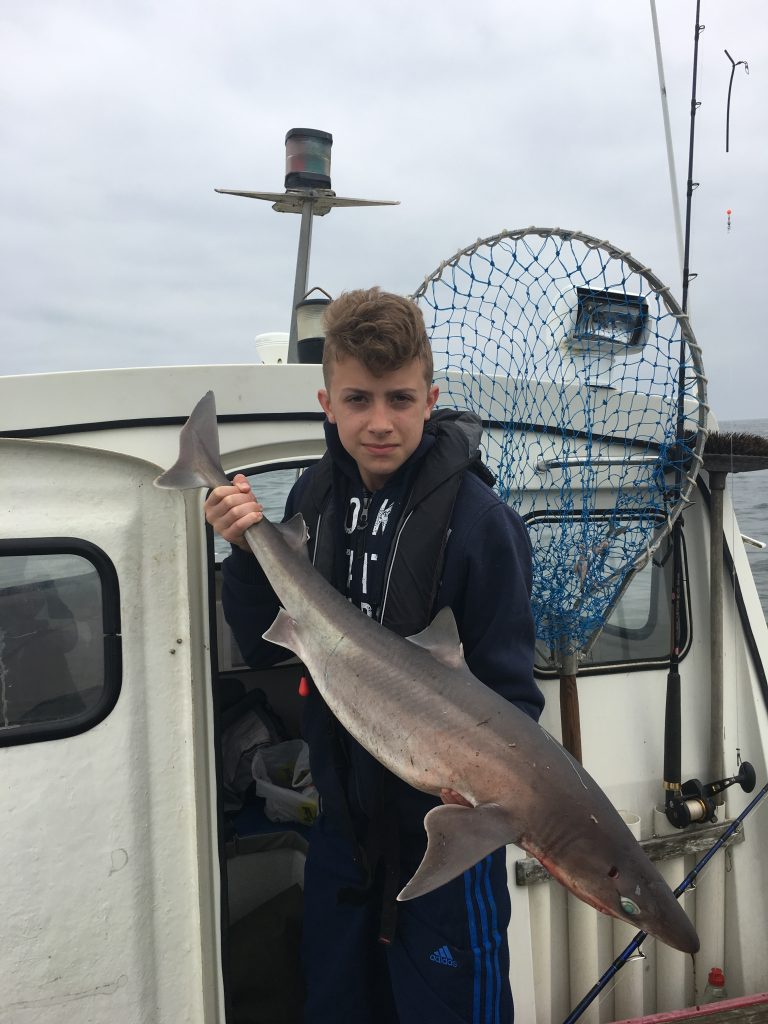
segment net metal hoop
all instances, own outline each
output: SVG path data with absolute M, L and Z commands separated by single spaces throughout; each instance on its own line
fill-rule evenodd
M 423 310 L 432 347 L 441 405 L 472 409 L 484 420 L 483 455 L 497 476 L 497 492 L 525 518 L 534 551 L 533 607 L 538 636 L 549 648 L 554 662 L 574 654 L 584 657 L 634 574 L 656 553 L 689 500 L 702 462 L 708 410 L 701 352 L 687 317 L 661 280 L 628 252 L 582 232 L 529 226 L 480 239 L 440 264 L 411 296 Z M 616 330 L 581 329 L 600 301 L 627 323 L 633 310 L 642 324 L 622 349 Z

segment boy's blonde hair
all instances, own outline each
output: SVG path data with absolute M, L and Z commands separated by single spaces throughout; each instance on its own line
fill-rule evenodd
M 356 358 L 371 373 L 378 376 L 399 368 L 415 359 L 421 359 L 427 388 L 432 385 L 433 365 L 432 353 L 421 309 L 410 299 L 374 287 L 345 292 L 329 304 L 324 315 L 325 339 L 323 354 L 323 371 L 326 387 L 330 385 L 333 363 L 348 357 Z

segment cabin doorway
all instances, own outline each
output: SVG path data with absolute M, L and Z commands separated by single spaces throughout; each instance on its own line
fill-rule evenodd
M 215 637 L 211 637 L 215 660 L 213 683 L 217 721 L 217 743 L 220 846 L 222 861 L 222 952 L 229 1024 L 302 1024 L 303 986 L 300 959 L 304 864 L 318 799 L 308 774 L 307 748 L 301 737 L 302 696 L 299 691 L 304 667 L 288 651 L 278 664 L 260 668 L 248 665 L 226 620 L 222 600 L 223 580 L 222 563 L 229 553 L 229 545 L 214 536 L 210 549 L 215 607 Z M 244 470 L 269 519 L 280 522 L 289 491 L 308 460 L 261 465 L 250 471 Z

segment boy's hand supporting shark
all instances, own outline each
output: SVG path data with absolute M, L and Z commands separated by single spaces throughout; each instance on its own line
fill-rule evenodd
M 220 486 L 213 489 L 206 500 L 204 505 L 205 519 L 222 539 L 250 553 L 250 548 L 244 538 L 245 530 L 263 519 L 263 507 L 254 495 L 246 477 L 240 473 L 234 477 L 232 486 Z

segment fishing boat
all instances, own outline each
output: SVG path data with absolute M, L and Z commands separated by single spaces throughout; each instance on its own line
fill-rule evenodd
M 4 894 L 1 1021 L 225 1021 L 238 925 L 272 897 L 300 881 L 307 831 L 298 825 L 234 825 L 222 813 L 221 724 L 233 678 L 245 692 L 261 691 L 292 737 L 299 735 L 301 666 L 291 662 L 258 673 L 245 667 L 221 613 L 218 557 L 205 529 L 199 493 L 170 493 L 151 486 L 156 475 L 175 460 L 179 428 L 203 392 L 216 393 L 223 463 L 228 473 L 246 472 L 278 507 L 298 472 L 323 454 L 323 432 L 315 395 L 321 379 L 317 363 L 285 363 L 286 341 L 269 337 L 263 345 L 281 360 L 237 366 L 189 366 L 42 374 L 0 378 L 0 470 L 4 500 L 0 566 L 0 740 L 3 760 Z M 579 661 L 581 757 L 674 888 L 751 800 L 742 761 L 752 764 L 759 789 L 768 777 L 768 632 L 727 490 L 716 490 L 716 476 L 739 466 L 745 455 L 707 455 L 706 444 L 681 527 L 684 559 L 680 654 L 682 779 L 704 779 L 687 799 L 701 802 L 705 784 L 735 778 L 703 820 L 678 829 L 667 820 L 662 786 L 673 559 L 660 546 L 614 602 L 597 641 Z M 701 951 L 693 958 L 649 942 L 587 1012 L 586 1019 L 611 1021 L 702 1004 L 711 967 L 723 968 L 729 997 L 751 999 L 768 989 L 768 914 L 764 854 L 768 840 L 768 817 L 758 807 L 682 898 L 701 938 Z M 632 937 L 628 929 L 575 900 L 516 848 L 509 847 L 512 982 L 518 1021 L 563 1021 Z M 561 500 L 563 441 L 549 382 L 537 382 L 538 412 L 513 426 L 489 425 L 500 451 L 528 452 L 528 519 L 534 522 Z M 712 687 L 711 552 L 722 552 L 722 696 Z M 560 738 L 560 675 L 546 642 L 541 641 L 536 670 L 548 702 L 542 724 Z M 521 382 L 499 372 L 471 374 L 474 391 L 521 394 Z M 584 463 L 597 435 L 572 429 L 568 459 Z M 721 741 L 711 748 L 712 693 L 722 713 Z M 613 487 L 618 459 L 601 469 L 600 492 Z M 642 450 L 636 416 L 624 461 Z M 469 379 L 459 370 L 447 372 L 446 394 Z M 611 436 L 607 448 L 616 452 L 628 439 Z M 724 525 L 712 536 L 715 505 Z M 613 388 L 608 394 L 619 407 L 627 398 Z M 497 474 L 503 457 L 488 455 Z
M 298 177 L 283 194 L 246 193 L 303 214 L 291 331 L 261 336 L 251 364 L 118 369 L 0 377 L 0 738 L 3 841 L 0 1023 L 299 1021 L 298 947 L 304 857 L 311 838 L 311 803 L 276 822 L 246 784 L 232 800 L 232 781 L 251 748 L 229 742 L 250 714 L 276 740 L 300 737 L 302 666 L 294 659 L 258 672 L 245 665 L 221 611 L 220 551 L 204 524 L 201 493 L 160 491 L 152 481 L 176 460 L 179 429 L 202 394 L 215 391 L 223 466 L 228 474 L 245 473 L 276 515 L 299 472 L 322 456 L 320 335 L 311 318 L 324 303 L 306 290 L 310 218 L 341 203 L 324 179 Z M 698 931 L 702 949 L 692 958 L 644 937 L 576 900 L 519 849 L 509 846 L 511 980 L 518 1022 L 681 1020 L 768 1021 L 768 888 L 765 875 L 768 819 L 768 631 L 725 480 L 730 473 L 766 467 L 768 459 L 746 439 L 722 435 L 707 403 L 704 360 L 684 312 L 661 281 L 625 251 L 581 232 L 533 227 L 478 241 L 446 261 L 415 290 L 433 338 L 442 402 L 476 408 L 485 422 L 484 454 L 502 495 L 524 515 L 535 549 L 536 674 L 547 703 L 541 723 L 589 769 L 679 897 Z

